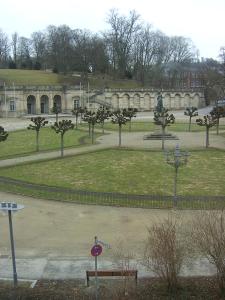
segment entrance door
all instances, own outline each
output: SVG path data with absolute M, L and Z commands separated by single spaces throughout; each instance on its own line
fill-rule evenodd
M 42 102 L 41 105 L 41 112 L 42 114 L 45 113 L 45 103 Z
M 28 114 L 32 114 L 32 107 L 31 103 L 27 103 L 27 110 Z

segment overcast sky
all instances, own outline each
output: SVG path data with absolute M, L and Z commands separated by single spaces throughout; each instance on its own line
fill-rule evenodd
M 119 12 L 126 15 L 132 10 L 136 10 L 140 15 L 143 21 L 152 24 L 154 29 L 158 29 L 168 35 L 181 35 L 192 39 L 193 43 L 200 50 L 200 57 L 211 57 L 217 60 L 220 47 L 225 45 L 225 0 L 82 0 L 35 0 L 0 0 L 1 15 L 0 20 L 0 28 L 10 36 L 15 30 L 21 36 L 30 37 L 31 32 L 44 30 L 49 25 L 59 25 L 66 24 L 72 29 L 78 28 L 83 29 L 88 29 L 94 32 L 104 31 L 107 27 L 106 21 L 107 15 L 111 8 L 118 8 Z

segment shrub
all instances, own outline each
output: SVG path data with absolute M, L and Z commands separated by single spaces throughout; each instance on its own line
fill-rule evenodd
M 210 263 L 211 263 L 216 267 L 217 273 L 217 278 L 218 286 L 223 295 L 225 292 L 225 211 L 212 211 L 210 212 L 202 212 L 193 222 L 193 226 L 192 235 L 193 241 L 198 250 L 202 255 L 206 256 Z
M 186 248 L 181 238 L 181 235 L 179 236 L 180 225 L 178 225 L 177 221 L 172 219 L 168 217 L 159 223 L 151 226 L 148 230 L 148 236 L 145 248 L 144 255 L 144 265 L 158 276 L 166 283 L 167 287 L 170 292 L 177 290 L 178 284 L 178 277 L 186 255 Z

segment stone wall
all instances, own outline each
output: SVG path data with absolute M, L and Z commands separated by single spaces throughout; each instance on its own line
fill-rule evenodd
M 88 94 L 86 90 L 80 90 L 79 86 L 70 87 L 58 86 L 21 86 L 9 87 L 6 88 L 0 87 L 0 117 L 17 117 L 26 115 L 43 114 L 50 114 L 55 101 L 59 105 L 64 113 L 70 113 L 74 106 L 75 105 L 85 106 L 94 110 L 102 105 L 106 105 L 112 109 L 119 109 L 131 107 L 136 108 L 140 111 L 153 111 L 157 103 L 157 98 L 158 90 L 150 89 L 129 90 L 115 89 L 106 89 L 102 91 L 91 90 Z M 189 106 L 195 106 L 199 108 L 205 106 L 205 101 L 203 93 L 201 90 L 183 90 L 179 91 L 169 90 L 167 91 L 162 91 L 163 103 L 166 108 L 173 110 L 184 109 Z

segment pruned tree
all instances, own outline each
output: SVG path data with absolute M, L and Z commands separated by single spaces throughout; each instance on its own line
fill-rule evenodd
M 58 121 L 58 114 L 61 113 L 61 107 L 56 104 L 58 103 L 54 102 L 52 110 L 53 113 L 56 114 L 56 124 Z
M 124 115 L 123 111 L 119 110 L 116 111 L 112 113 L 112 118 L 111 120 L 113 124 L 118 124 L 119 130 L 119 147 L 121 147 L 121 139 L 122 125 L 125 125 L 128 120 L 128 118 Z
M 214 211 L 201 213 L 197 218 L 193 220 L 192 233 L 193 244 L 197 248 L 198 252 L 208 259 L 210 263 L 211 263 L 216 267 L 217 273 L 216 273 L 218 285 L 223 296 L 225 295 L 225 211 L 223 210 L 221 211 Z
M 64 153 L 64 136 L 67 131 L 73 129 L 74 127 L 74 125 L 71 120 L 61 120 L 63 121 L 55 122 L 53 126 L 50 127 L 58 134 L 59 132 L 61 136 L 61 157 L 63 157 Z
M 159 125 L 161 126 L 162 130 L 162 150 L 164 150 L 165 136 L 165 130 L 167 126 L 169 126 L 175 122 L 175 118 L 173 114 L 169 114 L 168 112 L 169 110 L 164 107 L 162 107 L 161 112 L 157 111 L 154 111 L 154 124 Z
M 85 111 L 85 108 L 79 107 L 75 107 L 72 111 L 72 113 L 75 117 L 75 128 L 78 129 L 78 123 L 79 115 L 82 119 L 82 114 L 85 113 L 86 109 Z
M 109 109 L 103 106 L 101 107 L 97 110 L 97 114 L 99 122 L 101 124 L 102 130 L 103 135 L 104 133 L 104 125 L 106 120 L 109 119 L 110 115 L 111 117 L 111 113 Z
M 217 106 L 215 107 L 214 107 L 210 113 L 211 116 L 215 118 L 217 122 L 216 123 L 216 132 L 218 136 L 219 133 L 219 126 L 220 118 L 225 117 L 225 111 L 224 107 Z
M 198 109 L 199 108 L 195 107 L 191 106 L 193 107 L 187 107 L 185 111 L 184 110 L 184 115 L 188 116 L 189 118 L 189 133 L 191 130 L 191 123 L 192 117 L 194 117 L 198 116 Z
M 4 130 L 4 129 L 1 125 L 0 128 L 0 142 L 5 141 L 6 140 L 8 136 L 8 132 Z
M 182 239 L 182 234 L 179 234 L 182 232 L 181 227 L 176 220 L 168 217 L 158 223 L 154 223 L 151 227 L 148 228 L 148 235 L 145 247 L 144 254 L 143 264 L 149 269 L 154 272 L 157 276 L 167 284 L 168 291 L 173 292 L 178 288 L 178 277 L 187 254 L 187 248 L 184 239 Z
M 131 132 L 131 122 L 132 118 L 135 118 L 138 111 L 136 108 L 127 108 L 129 109 L 125 109 L 124 108 L 123 113 L 127 118 L 129 122 L 129 132 Z
M 92 144 L 94 144 L 94 129 L 97 122 L 98 124 L 99 120 L 98 116 L 96 112 L 86 111 L 82 119 L 86 122 L 88 123 L 89 127 L 89 138 L 91 134 L 92 141 Z
M 31 120 L 32 123 L 33 121 L 33 124 L 31 124 L 26 128 L 29 130 L 35 130 L 36 132 L 36 150 L 38 153 L 39 149 L 39 135 L 40 129 L 44 127 L 44 126 L 49 123 L 48 122 L 45 118 L 39 117 L 32 117 Z
M 206 132 L 206 148 L 208 148 L 209 144 L 209 132 L 210 128 L 216 125 L 217 121 L 215 117 L 210 115 L 206 115 L 204 116 L 202 117 L 204 118 L 200 118 L 196 119 L 196 121 L 197 125 L 201 126 L 205 126 Z

